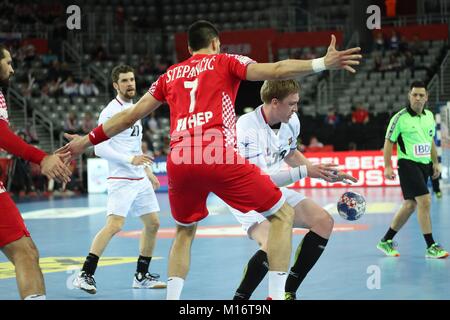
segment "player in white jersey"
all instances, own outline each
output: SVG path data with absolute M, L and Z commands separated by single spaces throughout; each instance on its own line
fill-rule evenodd
M 74 286 L 92 294 L 96 293 L 96 285 L 94 275 L 99 258 L 113 236 L 122 229 L 127 214 L 139 216 L 144 225 L 140 241 L 140 255 L 138 259 L 136 272 L 132 284 L 133 288 L 165 288 L 166 284 L 158 280 L 159 274 L 149 274 L 148 270 L 156 240 L 156 236 L 159 226 L 159 219 L 157 214 L 160 210 L 154 189 L 159 188 L 159 181 L 149 168 L 153 158 L 143 154 L 141 145 L 142 139 L 142 130 L 141 119 L 132 126 L 111 139 L 95 146 L 96 155 L 107 160 L 109 165 L 107 215 L 106 225 L 99 231 L 94 239 L 80 274 L 74 280 Z M 113 69 L 112 74 L 113 85 L 118 95 L 104 108 L 99 117 L 99 124 L 103 123 L 116 114 L 133 106 L 132 99 L 136 93 L 135 81 L 133 68 L 126 65 L 119 65 Z
M 332 231 L 334 222 L 330 214 L 312 200 L 307 198 L 302 194 L 285 187 L 307 176 L 314 178 L 321 178 L 331 182 L 349 180 L 356 182 L 355 178 L 343 172 L 337 171 L 336 177 L 332 178 L 325 174 L 333 166 L 321 164 L 314 165 L 297 150 L 297 139 L 300 133 L 300 122 L 297 114 L 299 98 L 299 84 L 293 79 L 283 81 L 265 81 L 261 89 L 261 98 L 264 104 L 253 111 L 240 117 L 236 124 L 238 146 L 240 154 L 259 167 L 279 186 L 289 205 L 294 208 L 295 213 L 293 226 L 310 229 L 299 245 L 296 254 L 296 259 L 287 278 L 285 289 L 285 299 L 290 300 L 296 299 L 296 291 L 307 274 L 318 260 L 324 249 Z M 263 215 L 255 211 L 244 213 L 230 207 L 231 211 L 251 238 L 258 242 L 260 248 L 250 260 L 248 264 L 242 281 L 234 296 L 235 300 L 249 299 L 251 295 L 264 277 L 268 270 L 267 255 L 267 242 L 270 224 Z M 285 169 L 286 163 L 290 168 Z

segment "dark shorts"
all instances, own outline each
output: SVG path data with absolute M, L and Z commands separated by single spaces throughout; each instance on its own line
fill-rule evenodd
M 423 195 L 430 193 L 429 192 L 427 184 L 432 172 L 432 163 L 424 164 L 404 159 L 400 159 L 398 162 L 398 172 L 400 181 L 400 185 L 402 190 L 404 199 L 407 200 L 411 200 L 415 199 L 415 197 Z
M 19 211 L 14 203 L 10 197 L 8 193 L 4 192 L 0 194 L 0 248 L 25 236 L 29 237 L 30 234 L 25 225 L 21 215 Z

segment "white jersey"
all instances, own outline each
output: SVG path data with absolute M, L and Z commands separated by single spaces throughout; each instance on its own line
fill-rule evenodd
M 129 157 L 143 154 L 141 145 L 143 136 L 141 120 L 139 120 L 130 128 L 125 130 L 106 141 L 94 147 L 98 153 L 102 154 L 97 149 L 106 143 L 115 153 L 114 160 L 108 158 L 109 172 L 109 179 L 115 179 L 125 178 L 132 179 L 138 179 L 146 177 L 146 174 L 143 166 L 135 166 L 128 162 Z M 133 102 L 124 102 L 117 96 L 103 109 L 99 117 L 98 124 L 102 124 L 118 113 L 133 106 Z
M 284 165 L 284 159 L 292 150 L 296 150 L 297 146 L 297 138 L 300 132 L 300 122 L 296 113 L 293 114 L 288 123 L 281 123 L 279 130 L 273 130 L 267 123 L 263 114 L 262 105 L 254 111 L 244 115 L 239 118 L 236 125 L 238 147 L 240 155 L 246 158 L 251 162 L 260 167 L 262 171 L 272 176 L 280 172 Z M 229 206 L 231 212 L 239 222 L 244 230 L 250 236 L 249 232 L 254 224 L 258 224 L 266 220 L 264 215 L 255 211 L 243 213 Z M 280 189 L 288 204 L 293 207 L 305 199 L 304 195 L 295 191 L 282 187 Z
M 237 122 L 236 126 L 238 150 L 240 154 L 251 162 L 260 167 L 262 171 L 270 175 L 274 175 L 280 171 L 284 163 L 284 158 L 293 150 L 297 150 L 297 138 L 300 133 L 300 122 L 296 112 L 292 115 L 288 123 L 281 123 L 279 130 L 276 132 L 268 125 L 263 114 L 262 105 L 255 110 L 240 117 Z

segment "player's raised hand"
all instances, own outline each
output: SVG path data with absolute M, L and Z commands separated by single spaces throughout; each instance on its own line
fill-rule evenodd
M 354 74 L 357 71 L 351 66 L 359 65 L 361 61 L 359 61 L 362 57 L 360 53 L 361 49 L 360 47 L 356 47 L 341 51 L 336 50 L 336 38 L 333 34 L 331 37 L 331 42 L 328 48 L 327 53 L 324 58 L 325 66 L 328 70 L 337 70 L 344 69 Z
M 134 156 L 131 162 L 131 164 L 136 166 L 143 165 L 149 165 L 153 164 L 153 158 L 147 155 L 136 155 L 138 156 Z
M 40 162 L 41 172 L 50 179 L 54 179 L 64 183 L 70 182 L 70 177 L 72 173 L 68 166 L 64 163 L 67 157 L 71 157 L 69 153 L 62 153 L 58 154 L 48 155 Z
M 311 165 L 307 167 L 308 177 L 313 178 L 317 178 L 322 179 L 329 182 L 334 182 L 332 181 L 338 178 L 336 171 L 337 164 L 317 164 L 315 165 Z

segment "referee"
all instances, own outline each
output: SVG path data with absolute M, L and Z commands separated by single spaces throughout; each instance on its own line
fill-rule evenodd
M 391 118 L 386 134 L 384 148 L 384 176 L 388 179 L 396 179 L 392 167 L 391 160 L 393 145 L 397 142 L 398 164 L 398 172 L 404 199 L 403 205 L 395 215 L 387 232 L 376 247 L 388 256 L 399 256 L 399 252 L 395 248 L 393 238 L 406 222 L 417 207 L 418 221 L 426 242 L 426 258 L 445 258 L 450 254 L 433 240 L 430 215 L 431 197 L 427 185 L 429 177 L 437 178 L 441 172 L 434 140 L 435 130 L 434 116 L 431 111 L 424 109 L 428 98 L 426 87 L 423 82 L 417 81 L 411 84 L 409 95 L 410 106 L 402 109 Z

